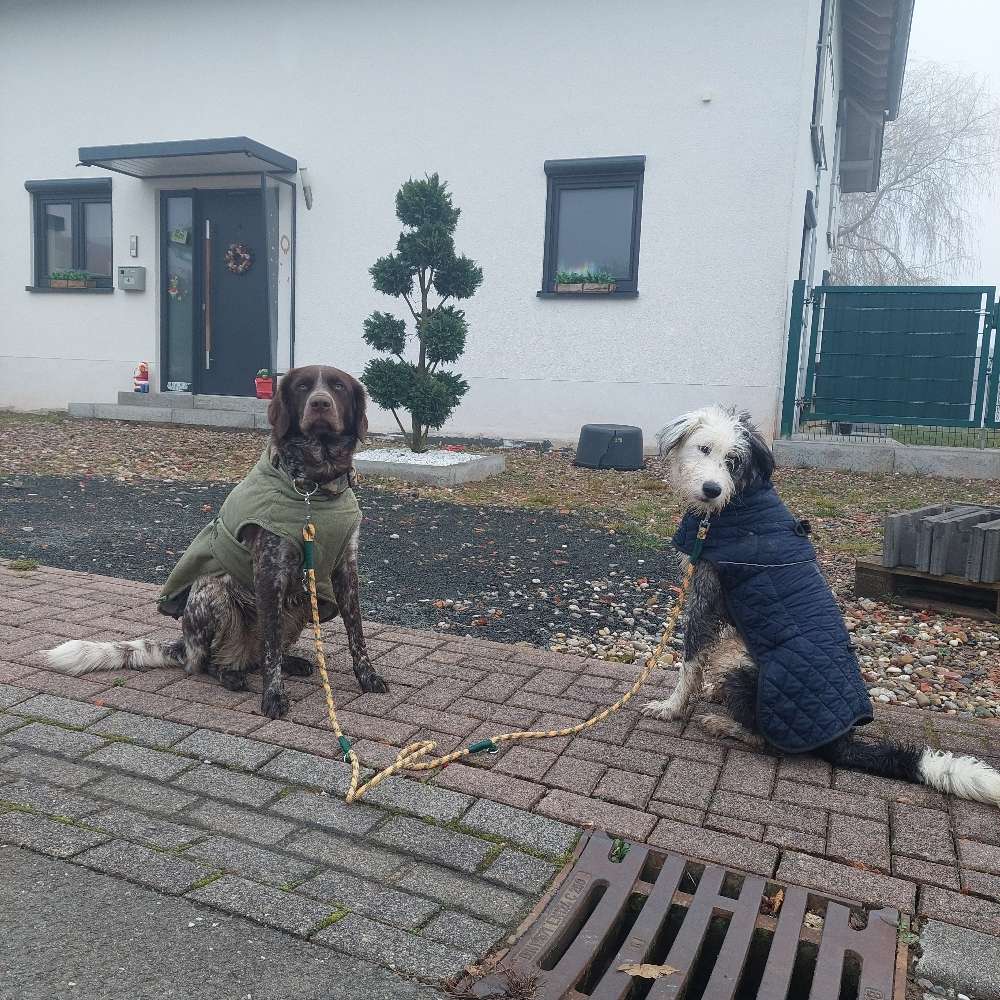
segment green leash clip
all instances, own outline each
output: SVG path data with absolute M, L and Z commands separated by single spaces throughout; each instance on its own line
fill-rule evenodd
M 469 745 L 468 749 L 470 753 L 477 753 L 485 751 L 492 753 L 499 753 L 499 749 L 492 739 L 485 739 Z
M 689 557 L 689 562 L 693 564 L 698 562 L 702 555 L 704 544 L 710 525 L 710 518 L 706 513 L 699 525 L 699 530 L 693 543 Z
M 315 568 L 314 555 L 314 542 L 311 540 L 304 540 L 303 570 L 307 573 Z
M 350 743 L 346 736 L 340 735 L 338 739 L 339 744 L 344 754 L 344 760 L 348 761 L 352 752 L 352 748 Z

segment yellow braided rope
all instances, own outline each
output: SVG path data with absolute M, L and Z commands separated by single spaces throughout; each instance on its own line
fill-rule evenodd
M 352 779 L 345 801 L 352 804 L 387 778 L 402 771 L 417 771 L 437 769 L 471 754 L 473 750 L 467 746 L 448 754 L 424 760 L 438 746 L 435 741 L 427 740 L 415 742 L 402 749 L 393 764 L 379 772 L 359 787 L 360 763 L 341 730 L 327 671 L 322 639 L 314 569 L 309 565 L 307 572 L 317 662 L 325 694 L 330 725 L 345 752 L 345 760 L 351 763 Z M 554 730 L 529 730 L 496 735 L 489 741 L 495 744 L 533 739 L 554 738 L 575 735 L 596 725 L 625 706 L 637 693 L 656 667 L 673 635 L 689 589 L 696 562 L 690 561 L 686 568 L 675 604 L 672 608 L 657 646 L 647 659 L 629 690 L 617 701 L 580 724 Z M 315 526 L 309 522 L 303 529 L 303 539 L 311 543 L 315 537 Z M 707 533 L 707 524 L 703 523 L 698 530 L 698 539 L 703 541 Z

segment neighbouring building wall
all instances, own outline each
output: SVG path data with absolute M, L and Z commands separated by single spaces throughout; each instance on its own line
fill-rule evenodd
M 403 179 L 435 171 L 448 181 L 462 212 L 456 245 L 483 265 L 486 282 L 465 306 L 472 331 L 467 352 L 456 366 L 472 387 L 445 432 L 572 439 L 583 422 L 617 421 L 642 425 L 648 438 L 674 413 L 715 400 L 747 407 L 768 431 L 776 427 L 790 283 L 797 274 L 805 190 L 816 183 L 809 138 L 820 0 L 718 1 L 646 0 L 615 9 L 596 3 L 385 2 L 211 3 L 0 2 L 0 143 L 0 222 L 10 237 L 0 244 L 0 285 L 5 303 L 0 331 L 0 401 L 20 407 L 63 406 L 69 401 L 112 401 L 138 360 L 157 360 L 157 194 L 153 184 L 113 174 L 114 262 L 147 265 L 147 292 L 87 296 L 30 294 L 30 201 L 23 181 L 102 173 L 74 168 L 77 146 L 245 134 L 296 157 L 308 169 L 315 199 L 311 212 L 298 202 L 296 362 L 331 362 L 359 374 L 372 354 L 360 338 L 362 320 L 374 308 L 405 311 L 372 290 L 366 269 L 396 243 L 393 195 Z M 645 154 L 638 299 L 539 300 L 545 213 L 544 159 Z M 127 258 L 129 235 L 139 235 L 139 258 Z M 390 415 L 375 414 L 375 429 L 394 429 Z M 818 236 L 825 247 L 825 193 Z

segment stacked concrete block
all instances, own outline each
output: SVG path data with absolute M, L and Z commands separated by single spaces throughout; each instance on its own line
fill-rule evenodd
M 1000 519 L 988 522 L 975 525 L 970 536 L 965 576 L 971 581 L 987 583 L 1000 582 Z
M 934 576 L 951 576 L 964 578 L 974 582 L 995 582 L 1000 580 L 1000 508 L 980 505 L 938 504 L 886 516 L 883 565 L 887 567 L 909 567 Z
M 955 505 L 945 504 L 937 504 L 885 516 L 884 528 L 883 565 L 887 567 L 904 566 L 917 567 L 918 530 L 923 519 L 953 510 Z
M 947 563 L 947 553 L 943 548 L 945 527 L 957 521 L 961 522 L 965 517 L 973 515 L 979 511 L 977 507 L 967 506 L 956 506 L 946 511 L 923 518 L 919 523 L 917 535 L 917 558 L 916 567 L 924 572 L 942 575 L 944 571 L 940 569 L 935 570 L 935 566 L 939 567 Z

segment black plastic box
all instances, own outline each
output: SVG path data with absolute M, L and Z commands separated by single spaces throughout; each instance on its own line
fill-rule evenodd
M 613 424 L 589 424 L 582 427 L 576 453 L 575 465 L 595 469 L 614 469 L 622 471 L 634 471 L 643 468 L 643 443 L 641 427 Z

